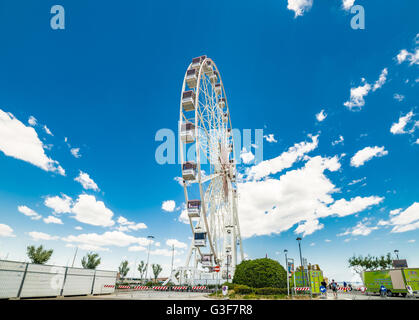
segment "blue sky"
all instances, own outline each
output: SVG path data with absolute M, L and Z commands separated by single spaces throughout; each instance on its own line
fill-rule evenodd
M 398 248 L 411 266 L 418 266 L 419 193 L 417 164 L 419 159 L 418 70 L 418 1 L 354 1 L 365 8 L 365 30 L 353 30 L 350 24 L 352 14 L 344 8 L 342 1 L 242 1 L 125 1 L 116 3 L 60 1 L 65 10 L 65 30 L 51 30 L 50 23 L 52 1 L 5 1 L 0 4 L 0 174 L 0 257 L 24 261 L 27 244 L 41 244 L 54 250 L 51 263 L 70 264 L 77 244 L 81 248 L 75 265 L 88 250 L 100 251 L 103 269 L 115 269 L 124 257 L 132 263 L 146 258 L 146 235 L 155 235 L 150 262 L 163 264 L 163 275 L 168 273 L 171 260 L 170 244 L 177 245 L 175 265 L 182 265 L 190 240 L 190 227 L 179 220 L 184 200 L 183 190 L 174 178 L 180 176 L 180 166 L 175 164 L 158 165 L 154 153 L 161 142 L 155 141 L 155 134 L 162 128 L 177 130 L 180 92 L 184 73 L 192 57 L 205 54 L 214 60 L 221 72 L 229 103 L 233 127 L 239 129 L 263 129 L 266 136 L 275 137 L 263 141 L 263 163 L 241 163 L 239 215 L 244 235 L 244 249 L 249 258 L 267 256 L 284 261 L 283 250 L 287 248 L 291 257 L 298 258 L 296 235 L 303 235 L 303 254 L 310 262 L 319 264 L 327 276 L 342 280 L 352 278 L 346 259 L 353 254 L 384 254 Z

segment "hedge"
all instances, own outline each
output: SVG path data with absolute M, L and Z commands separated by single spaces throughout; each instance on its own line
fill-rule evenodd
M 246 285 L 235 285 L 234 288 L 234 292 L 238 294 L 250 294 L 254 292 L 254 289 Z
M 258 295 L 276 295 L 287 294 L 287 288 L 278 288 L 266 287 L 264 288 L 257 288 L 255 289 L 255 293 Z
M 233 280 L 234 284 L 244 285 L 256 288 L 263 288 L 267 287 L 276 288 L 284 288 L 287 284 L 286 280 L 287 278 L 286 271 L 279 262 L 268 258 L 261 258 L 263 259 L 247 260 L 242 261 L 236 268 Z

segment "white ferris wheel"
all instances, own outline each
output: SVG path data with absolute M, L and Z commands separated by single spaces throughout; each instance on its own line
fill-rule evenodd
M 185 265 L 186 269 L 192 264 L 193 270 L 203 270 L 208 273 L 212 273 L 219 268 L 221 277 L 225 279 L 232 279 L 237 262 L 237 247 L 240 248 L 241 261 L 244 257 L 238 217 L 236 175 L 236 164 L 234 156 L 234 145 L 230 115 L 224 87 L 219 71 L 214 61 L 204 55 L 193 59 L 186 72 L 183 83 L 180 105 L 179 136 L 179 148 L 186 208 L 192 232 L 192 241 Z

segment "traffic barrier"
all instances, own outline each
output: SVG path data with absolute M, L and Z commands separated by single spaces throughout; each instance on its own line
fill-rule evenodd
M 132 287 L 125 285 L 122 285 L 118 286 L 118 289 L 129 289 Z
M 193 285 L 192 290 L 205 290 L 206 288 L 206 286 L 194 286 Z
M 147 290 L 150 288 L 147 286 L 136 286 L 132 288 L 135 290 Z
M 168 289 L 168 287 L 166 286 L 157 286 L 152 288 L 154 289 L 152 290 L 159 290 L 163 291 Z
M 310 291 L 310 287 L 295 287 L 295 290 L 298 291 Z
M 116 286 L 114 285 L 106 285 L 105 283 L 104 288 L 113 288 Z
M 186 290 L 189 288 L 186 286 L 176 286 L 172 287 L 172 290 Z

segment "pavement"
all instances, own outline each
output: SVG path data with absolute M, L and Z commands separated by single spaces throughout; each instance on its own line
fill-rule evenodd
M 358 291 L 353 291 L 348 293 L 342 292 L 338 292 L 338 294 L 337 298 L 335 297 L 334 296 L 332 292 L 327 292 L 327 296 L 325 298 L 324 296 L 319 298 L 319 300 L 405 300 L 412 299 L 414 300 L 419 298 L 417 297 L 397 297 L 382 297 L 378 295 L 374 295 L 370 294 L 367 295 L 362 293 Z

